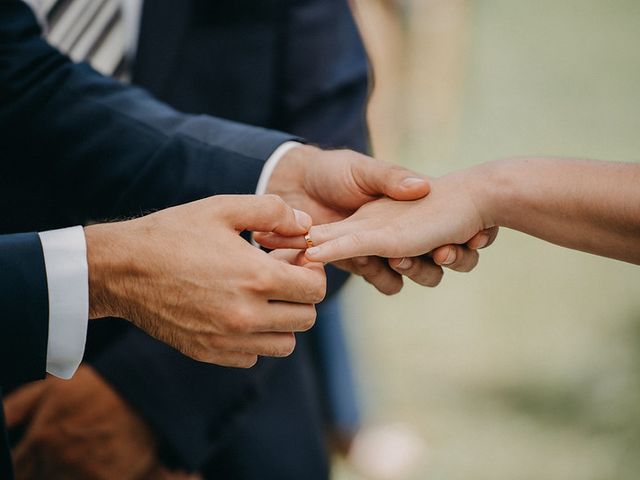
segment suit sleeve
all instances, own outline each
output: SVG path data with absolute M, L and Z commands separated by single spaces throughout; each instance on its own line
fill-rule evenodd
M 45 374 L 48 334 L 48 301 L 47 284 L 44 260 L 40 240 L 36 232 L 23 234 L 0 235 L 0 385 L 11 385 L 43 378 Z
M 125 215 L 136 214 L 220 193 L 253 193 L 264 161 L 283 142 L 294 139 L 289 135 L 206 116 L 184 115 L 159 102 L 143 91 L 102 76 L 85 64 L 75 64 L 46 43 L 41 37 L 37 22 L 27 5 L 15 0 L 0 1 L 0 129 L 3 133 L 0 139 L 0 210 L 3 214 L 0 226 L 5 232 L 52 228 Z
M 226 431 L 230 429 L 256 391 L 261 379 L 268 377 L 264 371 L 237 371 L 225 372 L 217 367 L 200 364 L 184 357 L 172 349 L 131 330 L 90 362 L 99 372 L 152 426 L 163 447 L 163 458 L 183 468 L 198 469 L 223 442 Z M 365 152 L 368 146 L 365 111 L 368 90 L 366 57 L 348 11 L 336 15 L 333 6 L 297 14 L 303 21 L 292 22 L 290 28 L 304 28 L 309 34 L 288 33 L 293 42 L 288 46 L 284 74 L 289 79 L 283 117 L 277 125 L 312 142 L 331 147 L 347 147 Z M 219 99 L 215 94 L 204 91 L 190 95 L 185 89 L 175 89 L 175 94 L 165 94 L 167 101 L 202 109 L 204 105 L 238 115 L 238 120 L 248 120 L 253 116 L 241 107 L 232 109 L 246 99 Z M 238 57 L 216 56 L 209 52 L 209 64 L 224 70 L 237 68 Z M 330 267 L 327 271 L 330 294 L 337 291 L 347 278 L 347 273 Z M 184 85 L 198 73 L 181 70 L 175 83 Z M 324 338 L 337 333 L 325 331 L 328 325 L 337 326 L 335 322 L 326 325 L 317 323 L 312 335 L 324 334 Z M 257 80 L 245 81 L 241 92 L 262 92 L 261 88 L 253 85 Z M 217 84 L 208 70 L 206 80 L 197 85 L 225 85 L 225 78 Z M 299 2 L 299 8 L 316 5 L 322 2 Z M 152 74 L 146 73 L 147 86 L 153 87 Z M 308 62 L 309 54 L 324 62 Z M 339 343 L 332 348 L 344 348 L 344 343 Z M 154 44 L 155 36 L 145 40 Z M 295 67 L 313 70 L 298 71 Z M 157 6 L 148 2 L 149 9 Z M 332 341 L 344 342 L 340 337 Z

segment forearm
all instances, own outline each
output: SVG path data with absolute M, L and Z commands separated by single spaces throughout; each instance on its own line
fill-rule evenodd
M 547 158 L 524 158 L 491 162 L 480 167 L 484 201 L 481 210 L 486 224 L 508 227 L 562 246 L 640 264 L 640 164 Z

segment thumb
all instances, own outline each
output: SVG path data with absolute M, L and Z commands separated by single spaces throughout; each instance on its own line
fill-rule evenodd
M 47 386 L 47 381 L 45 380 L 27 385 L 13 392 L 5 399 L 4 404 L 5 414 L 7 427 L 10 429 L 26 422 L 31 416 Z
M 385 195 L 393 199 L 402 201 L 415 200 L 422 198 L 428 194 L 430 190 L 430 185 L 426 177 L 394 164 L 387 162 L 362 156 L 367 160 L 355 163 L 352 172 L 355 181 L 368 195 L 375 196 Z
M 312 218 L 306 213 L 288 206 L 278 195 L 239 195 L 237 196 L 224 196 L 227 204 L 223 206 L 225 213 L 230 220 L 234 228 L 238 231 L 274 232 L 284 236 L 295 236 L 304 235 L 310 228 L 312 224 Z M 222 198 L 218 196 L 213 198 Z

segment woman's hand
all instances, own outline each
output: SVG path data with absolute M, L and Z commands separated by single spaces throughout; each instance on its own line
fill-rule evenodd
M 430 254 L 437 269 L 440 264 L 461 271 L 471 270 L 478 261 L 477 249 L 489 245 L 496 238 L 497 230 L 482 211 L 479 192 L 475 185 L 475 170 L 471 169 L 442 177 L 431 181 L 431 192 L 427 197 L 412 201 L 397 201 L 385 198 L 367 203 L 343 221 L 311 227 L 310 234 L 314 247 L 307 250 L 307 258 L 314 261 L 331 262 L 360 257 L 377 256 L 388 258 L 393 269 L 411 277 L 407 272 L 419 263 L 414 258 Z M 267 234 L 256 237 L 259 242 L 271 248 L 286 246 L 304 247 L 302 238 L 284 238 L 276 234 Z

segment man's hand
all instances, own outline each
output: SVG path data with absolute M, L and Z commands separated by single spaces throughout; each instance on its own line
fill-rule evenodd
M 304 234 L 312 224 L 309 216 L 286 205 L 283 200 L 273 195 L 259 196 L 218 196 L 165 210 L 130 221 L 90 226 L 85 229 L 89 270 L 90 318 L 115 316 L 127 319 L 151 335 L 195 359 L 226 366 L 249 367 L 255 364 L 258 356 L 287 356 L 293 351 L 295 344 L 294 332 L 309 330 L 315 322 L 315 305 L 325 296 L 326 280 L 322 265 L 310 263 L 294 265 L 259 250 L 240 237 L 241 231 L 275 232 L 285 236 Z
M 382 161 L 348 150 L 325 151 L 309 146 L 301 146 L 292 149 L 282 158 L 271 176 L 266 192 L 278 194 L 290 205 L 309 213 L 313 218 L 314 226 L 339 221 L 351 215 L 364 204 L 385 196 L 397 200 L 410 201 L 422 198 L 429 193 L 430 187 L 427 178 L 396 165 Z M 455 246 L 451 245 L 438 249 L 432 255 L 407 259 L 405 265 L 411 264 L 407 269 L 393 263 L 389 264 L 386 259 L 370 256 L 347 259 L 334 263 L 340 268 L 362 276 L 384 294 L 395 294 L 402 288 L 404 275 L 425 286 L 436 286 L 444 274 L 440 265 L 460 271 L 472 269 L 477 262 L 477 252 L 465 245 Z M 257 241 L 270 248 L 279 248 L 277 241 L 281 236 L 255 235 Z M 449 248 L 454 248 L 457 255 L 456 261 L 446 264 Z M 305 244 L 294 243 L 297 248 L 305 248 Z M 293 246 L 287 240 L 282 246 Z M 436 263 L 434 259 L 443 259 L 442 263 Z M 482 239 L 473 239 L 474 243 Z
M 5 399 L 5 408 L 7 424 L 10 429 L 19 426 L 26 426 L 25 433 L 13 453 L 17 480 L 54 479 L 133 479 L 144 478 L 157 464 L 155 437 L 146 424 L 91 367 L 81 366 L 73 378 L 65 381 L 50 377 L 43 381 L 30 384 L 16 391 Z

